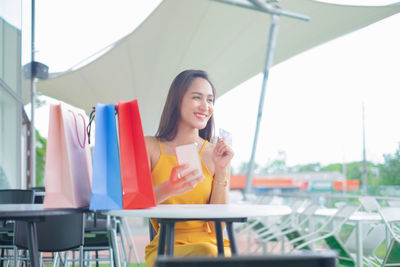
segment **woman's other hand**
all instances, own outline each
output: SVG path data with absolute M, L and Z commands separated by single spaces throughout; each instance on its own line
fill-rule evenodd
M 216 172 L 221 170 L 225 170 L 229 168 L 230 168 L 230 162 L 234 155 L 234 153 L 230 146 L 226 144 L 226 143 L 225 139 L 221 138 L 219 138 L 213 152 L 213 159 L 215 166 L 215 168 Z

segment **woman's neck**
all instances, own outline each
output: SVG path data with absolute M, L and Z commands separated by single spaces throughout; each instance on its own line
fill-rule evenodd
M 181 125 L 179 127 L 178 125 L 178 130 L 176 135 L 174 139 L 170 141 L 175 145 L 179 145 L 191 143 L 195 143 L 194 142 L 198 143 L 203 140 L 202 139 L 199 135 L 199 130 L 195 128 L 189 127 L 185 127 Z

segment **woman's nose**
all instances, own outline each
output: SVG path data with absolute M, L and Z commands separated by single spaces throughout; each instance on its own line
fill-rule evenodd
M 208 105 L 207 100 L 202 100 L 200 106 L 202 110 L 207 110 L 208 109 Z

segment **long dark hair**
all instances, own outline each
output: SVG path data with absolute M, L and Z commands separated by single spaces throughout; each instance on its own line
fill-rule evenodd
M 175 138 L 177 133 L 178 123 L 181 119 L 180 112 L 180 106 L 184 95 L 187 90 L 192 83 L 195 78 L 202 78 L 208 81 L 212 88 L 214 98 L 213 102 L 215 101 L 216 91 L 206 72 L 201 70 L 185 70 L 176 76 L 171 85 L 169 89 L 168 95 L 165 104 L 161 117 L 159 126 L 155 136 L 161 140 L 167 141 L 171 141 Z M 199 131 L 199 136 L 204 139 L 211 141 L 214 129 L 214 120 L 212 115 L 208 121 L 206 127 Z

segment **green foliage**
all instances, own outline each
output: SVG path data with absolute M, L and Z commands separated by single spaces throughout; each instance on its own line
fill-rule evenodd
M 44 186 L 44 172 L 45 166 L 46 150 L 47 140 L 39 134 L 39 133 L 36 129 L 36 186 L 39 187 Z
M 297 166 L 297 172 L 319 172 L 321 169 L 321 164 L 319 163 L 309 163 L 311 164 L 301 165 Z
M 311 163 L 303 165 L 297 165 L 292 167 L 286 166 L 286 154 L 283 152 L 279 152 L 276 159 L 261 169 L 260 173 L 267 174 L 274 173 L 291 172 L 295 173 L 302 172 L 322 172 L 337 171 L 343 173 L 345 172 L 347 180 L 362 180 L 363 170 L 363 162 L 361 161 L 350 162 L 345 164 L 339 163 L 335 163 L 323 166 L 319 163 Z M 387 194 L 382 186 L 393 185 L 400 185 L 400 142 L 398 148 L 394 154 L 383 154 L 384 163 L 380 164 L 376 164 L 372 162 L 366 162 L 367 176 L 367 183 L 370 188 L 368 189 L 370 194 L 381 195 Z M 243 174 L 247 173 L 248 163 L 242 163 L 237 174 Z M 254 170 L 259 169 L 259 165 L 255 164 Z
M 335 164 L 326 165 L 328 166 L 321 167 L 321 171 L 337 171 L 342 172 L 343 170 L 343 164 L 339 163 L 333 163 Z
M 400 143 L 399 146 L 395 153 L 393 155 L 389 154 L 387 154 L 383 155 L 384 159 L 384 163 L 379 166 L 380 180 L 380 184 L 383 185 L 399 185 L 400 183 Z
M 276 159 L 275 159 L 270 163 L 262 169 L 261 168 L 261 173 L 265 174 L 272 173 L 283 173 L 288 171 L 288 169 L 286 165 L 286 153 L 283 151 L 279 151 Z

